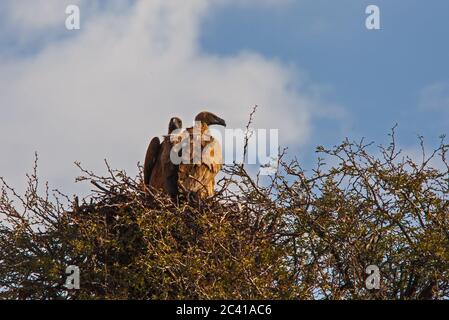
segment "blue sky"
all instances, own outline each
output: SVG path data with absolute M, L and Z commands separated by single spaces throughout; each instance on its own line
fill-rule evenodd
M 449 2 L 444 0 L 370 1 L 343 0 L 339 1 L 321 0 L 295 1 L 281 9 L 228 7 L 217 11 L 205 20 L 201 40 L 204 50 L 221 55 L 233 54 L 243 48 L 259 52 L 266 56 L 299 66 L 315 81 L 330 87 L 327 98 L 343 106 L 351 116 L 351 122 L 345 134 L 351 137 L 364 137 L 378 141 L 385 141 L 386 135 L 394 124 L 398 123 L 401 142 L 406 145 L 416 145 L 416 134 L 423 134 L 430 143 L 438 141 L 438 135 L 449 133 L 449 104 L 437 110 L 426 110 L 419 107 L 421 90 L 435 83 L 449 83 Z M 364 12 L 369 3 L 379 5 L 381 12 L 381 31 L 368 31 L 364 26 L 366 16 Z M 326 129 L 329 123 L 315 123 L 317 129 L 311 144 L 335 144 L 341 137 Z
M 333 146 L 347 137 L 386 143 L 390 128 L 397 123 L 400 146 L 413 154 L 417 151 L 417 134 L 423 135 L 431 146 L 437 144 L 439 135 L 449 133 L 449 22 L 449 2 L 445 0 L 370 0 L 211 0 L 168 1 L 90 0 L 42 0 L 30 1 L 4 0 L 0 4 L 0 145 L 6 156 L 0 159 L 0 173 L 16 185 L 23 185 L 23 175 L 32 167 L 34 150 L 40 153 L 41 174 L 54 185 L 74 192 L 82 190 L 72 186 L 78 172 L 72 163 L 79 160 L 90 169 L 102 170 L 104 157 L 114 166 L 135 174 L 135 164 L 140 161 L 150 138 L 164 133 L 167 120 L 174 115 L 181 116 L 187 124 L 196 112 L 205 107 L 224 117 L 233 128 L 243 127 L 252 104 L 260 105 L 255 125 L 262 128 L 279 128 L 281 141 L 309 167 L 313 162 L 315 145 Z M 65 6 L 74 3 L 80 5 L 82 26 L 80 31 L 68 31 L 64 28 Z M 370 4 L 379 5 L 381 15 L 381 31 L 368 31 L 365 27 L 365 9 Z

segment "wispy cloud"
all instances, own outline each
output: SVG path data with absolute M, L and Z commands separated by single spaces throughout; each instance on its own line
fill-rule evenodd
M 419 98 L 419 107 L 423 109 L 430 110 L 439 111 L 437 110 L 444 111 L 449 111 L 449 83 L 443 82 L 438 82 L 440 83 L 435 83 L 424 88 L 421 92 Z

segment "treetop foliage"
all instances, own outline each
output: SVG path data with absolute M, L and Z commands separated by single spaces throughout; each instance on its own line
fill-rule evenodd
M 397 148 L 393 132 L 390 145 L 372 150 L 373 145 L 347 141 L 330 149 L 317 147 L 319 157 L 315 169 L 307 173 L 296 159 L 286 160 L 285 152 L 281 152 L 278 172 L 264 182 L 257 176 L 250 175 L 244 165 L 226 166 L 214 197 L 201 202 L 181 197 L 176 200 L 143 187 L 141 171 L 134 179 L 121 170 L 112 170 L 107 163 L 108 175 L 100 176 L 79 166 L 82 174 L 77 180 L 91 182 L 95 189 L 86 199 L 70 198 L 57 191 L 40 194 L 36 163 L 32 174 L 28 176 L 28 190 L 21 196 L 1 178 L 0 212 L 0 298 L 11 299 L 449 299 L 449 168 L 447 156 L 449 146 L 442 139 L 440 147 L 427 156 L 421 140 L 423 155 L 421 162 L 407 157 Z M 79 290 L 67 290 L 65 269 L 71 265 L 79 266 L 81 282 Z M 380 269 L 380 289 L 368 290 L 366 286 L 366 268 L 372 264 Z

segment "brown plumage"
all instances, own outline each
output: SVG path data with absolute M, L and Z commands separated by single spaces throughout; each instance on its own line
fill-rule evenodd
M 178 191 L 177 182 L 178 184 L 178 166 L 174 164 L 170 160 L 170 152 L 174 143 L 171 138 L 172 133 L 176 130 L 182 128 L 182 121 L 178 118 L 175 117 L 170 120 L 168 134 L 161 143 L 158 137 L 152 139 L 147 150 L 144 166 L 144 181 L 145 185 L 157 190 L 163 191 L 172 196 L 176 196 Z
M 218 125 L 227 126 L 224 120 L 209 112 L 202 112 L 195 117 L 195 126 L 187 129 L 186 132 L 190 139 L 190 151 L 183 155 L 183 162 L 179 165 L 178 178 L 178 184 L 180 189 L 185 192 L 196 195 L 200 198 L 206 198 L 214 195 L 215 178 L 222 167 L 222 156 L 221 147 L 218 141 L 210 135 L 209 128 L 210 125 Z M 201 150 L 194 151 L 195 142 L 201 146 Z M 202 133 L 200 134 L 194 134 L 195 129 Z
M 160 140 L 158 137 L 154 137 L 151 141 L 147 149 L 144 165 L 144 182 L 146 186 L 149 186 L 150 178 L 151 178 L 151 174 L 156 164 L 161 146 Z

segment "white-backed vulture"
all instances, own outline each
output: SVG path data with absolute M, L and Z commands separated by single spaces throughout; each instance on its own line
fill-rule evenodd
M 174 143 L 171 140 L 171 136 L 174 131 L 182 128 L 182 121 L 178 118 L 174 117 L 169 121 L 168 135 L 166 135 L 161 143 L 158 137 L 152 139 L 147 150 L 144 165 L 144 181 L 145 185 L 157 190 L 163 191 L 172 196 L 176 196 L 178 192 L 178 166 L 174 164 L 170 161 L 170 152 Z
M 214 195 L 215 177 L 222 168 L 223 158 L 220 143 L 209 133 L 209 125 L 217 125 L 226 126 L 225 121 L 217 116 L 209 112 L 200 112 L 195 119 L 195 126 L 190 128 L 186 129 L 186 133 L 190 139 L 189 151 L 187 155 L 183 154 L 183 161 L 179 164 L 178 179 L 178 184 L 181 191 L 196 195 L 198 197 L 203 199 Z M 201 150 L 194 150 L 195 145 L 197 148 L 201 145 Z M 201 153 L 198 156 L 198 151 Z

